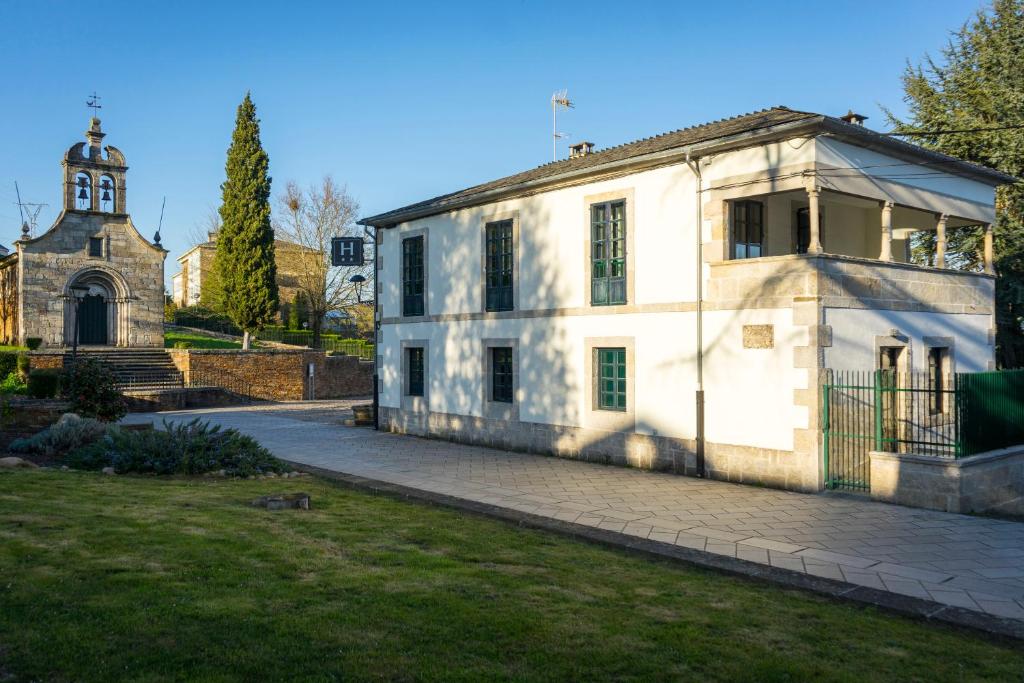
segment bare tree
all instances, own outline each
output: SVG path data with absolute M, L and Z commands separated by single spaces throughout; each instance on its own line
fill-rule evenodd
M 319 183 L 303 191 L 295 182 L 289 182 L 279 200 L 279 213 L 274 227 L 280 237 L 301 246 L 295 253 L 296 288 L 305 293 L 308 303 L 313 346 L 319 345 L 323 321 L 327 314 L 334 311 L 343 311 L 358 304 L 365 292 L 373 292 L 372 265 L 345 267 L 332 267 L 330 262 L 331 238 L 345 236 L 362 236 L 363 232 L 355 223 L 359 208 L 357 201 L 347 193 L 347 187 L 338 185 L 329 174 Z M 354 283 L 350 280 L 357 274 L 366 279 L 361 283 Z

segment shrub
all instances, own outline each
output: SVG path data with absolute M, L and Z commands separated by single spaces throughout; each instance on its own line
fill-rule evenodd
M 27 391 L 27 386 L 23 380 L 20 372 L 13 372 L 6 377 L 0 384 L 0 394 L 25 394 Z
M 176 425 L 163 421 L 164 430 L 133 431 L 114 426 L 109 427 L 102 438 L 70 453 L 65 461 L 69 466 L 84 469 L 99 469 L 110 466 L 118 473 L 133 472 L 140 473 L 193 475 L 222 470 L 230 476 L 251 476 L 270 472 L 283 473 L 291 468 L 273 456 L 253 439 L 233 429 L 225 429 L 202 422 L 197 418 L 188 423 Z
M 23 382 L 27 379 L 31 366 L 29 357 L 25 354 L 19 354 L 16 364 L 17 372 L 21 381 Z
M 57 422 L 46 429 L 26 439 L 17 439 L 8 446 L 12 452 L 39 454 L 49 456 L 62 455 L 72 450 L 96 441 L 104 434 L 106 427 L 102 422 L 89 418 L 83 418 L 73 413 L 65 413 Z
M 61 371 L 57 369 L 50 369 L 46 368 L 30 370 L 27 382 L 27 392 L 29 396 L 40 399 L 53 398 L 58 394 L 61 383 Z
M 43 339 L 36 337 L 30 337 L 26 339 L 26 345 L 28 349 L 33 351 L 38 349 L 42 345 Z
M 65 370 L 61 385 L 62 395 L 69 400 L 73 411 L 83 416 L 94 417 L 107 422 L 114 422 L 124 416 L 127 411 L 126 403 L 122 395 L 116 388 L 114 375 L 109 366 L 95 359 L 86 358 L 77 360 L 75 364 Z
M 17 369 L 18 358 L 23 352 L 15 351 L 0 351 L 0 378 L 6 377 Z
M 188 349 L 193 348 L 193 343 L 189 341 L 183 340 L 178 340 L 173 343 L 173 348 L 182 349 Z

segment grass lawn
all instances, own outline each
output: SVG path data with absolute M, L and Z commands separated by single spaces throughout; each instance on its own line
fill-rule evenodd
M 165 348 L 173 348 L 176 341 L 187 341 L 192 345 L 191 348 L 202 349 L 240 349 L 242 345 L 241 342 L 229 341 L 204 335 L 199 333 L 178 331 L 179 330 L 165 330 Z
M 692 568 L 652 560 L 456 512 L 350 491 L 320 480 L 175 480 L 48 471 L 0 471 L 0 680 L 463 680 L 578 680 L 911 681 L 1022 680 L 1024 646 Z M 312 494 L 312 511 L 267 512 L 246 506 L 258 494 L 301 490 Z

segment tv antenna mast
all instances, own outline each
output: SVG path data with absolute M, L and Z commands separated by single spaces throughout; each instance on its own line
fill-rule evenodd
M 16 203 L 19 208 L 22 224 L 22 234 L 28 237 L 34 237 L 36 232 L 38 217 L 42 209 L 48 205 L 44 203 L 30 203 L 21 201 L 20 192 L 17 181 L 15 182 L 17 201 Z
M 557 112 L 559 108 L 569 109 L 574 108 L 574 104 L 568 97 L 567 90 L 563 89 L 552 94 L 551 101 L 553 129 L 552 140 L 552 147 L 553 161 L 557 161 L 557 140 L 569 134 L 559 133 L 557 127 Z

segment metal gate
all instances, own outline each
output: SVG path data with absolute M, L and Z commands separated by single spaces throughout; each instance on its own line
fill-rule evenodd
M 870 491 L 870 450 L 943 457 L 958 457 L 963 454 L 960 442 L 955 380 L 940 373 L 900 373 L 893 369 L 870 371 L 828 371 L 823 387 L 823 443 L 826 487 L 832 489 Z

